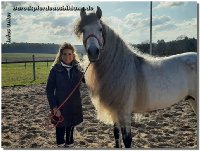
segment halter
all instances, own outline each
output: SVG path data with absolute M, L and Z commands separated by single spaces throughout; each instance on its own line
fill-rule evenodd
M 86 43 L 89 38 L 92 37 L 96 38 L 100 47 L 100 50 L 103 50 L 103 42 L 100 41 L 97 36 L 92 33 L 88 35 L 83 41 L 83 43 L 86 49 Z

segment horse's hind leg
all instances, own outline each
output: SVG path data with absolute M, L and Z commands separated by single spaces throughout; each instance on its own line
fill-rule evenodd
M 122 146 L 121 145 L 121 141 L 120 132 L 119 125 L 120 124 L 116 123 L 114 125 L 114 130 L 115 144 L 116 144 L 115 147 L 117 148 L 121 148 Z
M 192 107 L 196 115 L 197 115 L 198 104 L 197 100 L 198 102 L 197 98 L 197 94 L 196 89 L 198 88 L 194 88 L 193 91 L 190 92 L 189 96 L 186 97 L 186 101 L 187 99 L 190 103 L 190 104 Z
M 189 101 L 196 115 L 197 115 L 197 99 L 195 98 L 189 98 Z

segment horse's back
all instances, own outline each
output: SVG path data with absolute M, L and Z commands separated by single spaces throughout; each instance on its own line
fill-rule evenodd
M 193 91 L 192 92 L 193 93 L 197 91 L 197 89 L 196 91 L 197 83 L 197 53 L 193 52 L 188 52 L 186 53 L 182 53 L 184 54 L 177 55 L 177 57 L 181 62 L 188 80 L 188 85 L 189 89 L 193 89 L 188 91 Z M 190 93 L 192 93 L 190 92 L 188 92 Z
M 181 59 L 185 65 L 191 69 L 192 70 L 197 71 L 197 53 L 193 52 L 189 52 L 181 54 L 180 53 Z
M 172 62 L 174 64 L 179 64 L 179 67 L 182 68 L 188 72 L 188 74 L 193 74 L 190 72 L 195 72 L 193 73 L 197 74 L 197 53 L 195 52 L 187 52 L 185 53 L 174 55 L 167 57 L 165 58 L 167 59 L 162 59 L 164 60 L 162 61 L 167 60 L 168 63 Z

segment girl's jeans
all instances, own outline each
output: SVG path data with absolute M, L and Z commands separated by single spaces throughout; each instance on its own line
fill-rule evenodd
M 73 144 L 74 142 L 73 136 L 74 126 L 70 127 L 56 127 L 56 139 L 57 145 L 64 144 L 64 143 L 68 145 Z M 63 137 L 67 136 L 66 137 L 66 138 Z

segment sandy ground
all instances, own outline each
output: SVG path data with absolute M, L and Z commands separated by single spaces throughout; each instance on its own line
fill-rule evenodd
M 49 108 L 45 93 L 45 85 L 38 85 L 36 86 L 21 86 L 2 88 L 2 148 L 8 149 L 33 148 L 42 148 L 51 149 L 56 148 L 55 141 L 55 129 L 47 130 L 45 123 L 49 112 Z M 180 103 L 166 109 L 144 114 L 141 117 L 134 121 L 134 114 L 132 121 L 132 148 L 140 149 L 147 148 L 165 148 L 169 149 L 178 148 L 192 148 L 197 149 L 198 145 L 197 118 L 187 101 L 181 101 Z M 84 116 L 84 122 L 77 126 L 75 130 L 75 142 L 73 148 L 77 148 L 81 149 L 88 148 L 92 149 L 99 148 L 113 148 L 114 146 L 113 125 L 106 125 L 96 119 L 96 112 L 94 107 L 91 102 L 90 97 L 89 99 L 87 89 L 84 84 L 82 87 L 83 108 Z

